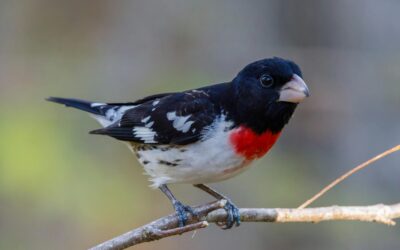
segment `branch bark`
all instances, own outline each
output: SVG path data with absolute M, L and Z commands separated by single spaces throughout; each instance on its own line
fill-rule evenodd
M 241 222 L 273 222 L 277 223 L 298 222 L 307 222 L 315 223 L 323 221 L 356 221 L 375 222 L 393 226 L 395 223 L 394 219 L 400 218 L 400 203 L 390 205 L 379 204 L 370 206 L 337 206 L 314 208 L 295 209 L 285 208 L 244 208 L 240 209 Z M 222 208 L 225 204 L 226 200 L 222 200 L 193 208 L 200 216 L 200 222 L 188 214 L 189 219 L 187 227 L 178 228 L 178 218 L 174 215 L 170 215 L 159 219 L 141 227 L 128 232 L 115 238 L 91 248 L 91 250 L 120 250 L 142 243 L 161 239 L 167 237 L 178 235 L 206 227 L 211 223 L 221 223 L 225 221 L 227 213 Z

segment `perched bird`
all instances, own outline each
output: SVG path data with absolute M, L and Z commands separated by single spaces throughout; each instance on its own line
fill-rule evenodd
M 88 112 L 99 121 L 103 128 L 91 131 L 90 133 L 111 136 L 128 144 L 149 176 L 154 188 L 158 188 L 171 200 L 179 219 L 179 226 L 184 226 L 187 220 L 187 212 L 195 215 L 191 207 L 184 205 L 174 197 L 166 184 L 179 183 L 190 183 L 218 199 L 226 199 L 227 220 L 223 228 L 229 228 L 240 223 L 238 209 L 228 198 L 204 184 L 221 181 L 232 177 L 248 169 L 250 163 L 266 154 L 278 139 L 284 126 L 288 123 L 298 103 L 309 96 L 309 90 L 302 78 L 301 70 L 294 62 L 275 57 L 254 62 L 242 69 L 232 81 L 180 92 L 157 94 L 133 102 L 123 103 L 102 103 L 55 97 L 48 98 L 48 100 Z

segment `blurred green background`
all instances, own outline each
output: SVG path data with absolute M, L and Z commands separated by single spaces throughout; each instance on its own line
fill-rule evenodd
M 0 249 L 84 249 L 172 212 L 171 204 L 159 191 L 150 189 L 143 171 L 125 145 L 106 137 L 88 135 L 87 131 L 100 127 L 84 113 L 43 101 L 48 96 L 76 97 L 96 101 L 131 101 L 156 92 L 183 90 L 232 79 L 244 65 L 257 59 L 274 56 L 293 59 L 301 66 L 312 96 L 301 104 L 277 145 L 249 171 L 235 178 L 213 186 L 228 195 L 241 207 L 296 207 L 341 173 L 372 156 L 400 142 L 400 34 L 399 1 L 351 1 L 233 0 L 107 1 L 1 0 L 0 8 Z M 222 231 L 214 226 L 198 232 L 138 246 L 136 249 L 375 249 L 400 249 L 400 227 L 387 227 L 382 225 L 352 222 L 333 222 L 316 224 L 282 224 L 246 223 L 232 231 Z M 400 155 L 396 154 L 384 159 L 346 181 L 319 200 L 314 205 L 358 205 L 399 202 Z M 178 198 L 189 204 L 198 204 L 211 200 L 208 196 L 188 185 L 177 185 L 172 187 Z

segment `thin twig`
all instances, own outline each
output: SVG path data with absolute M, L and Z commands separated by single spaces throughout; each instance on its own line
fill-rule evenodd
M 357 166 L 344 174 L 332 182 L 315 195 L 311 198 L 309 199 L 300 206 L 297 208 L 304 208 L 308 206 L 328 191 L 341 182 L 353 174 L 366 167 L 372 163 L 380 159 L 397 151 L 400 150 L 400 145 L 398 145 L 376 156 Z
M 400 218 L 400 203 L 392 205 L 385 205 L 381 204 L 370 206 L 358 206 L 344 207 L 338 206 L 315 208 L 298 209 L 280 208 L 246 208 L 240 209 L 241 222 L 273 222 L 277 223 L 300 222 L 304 222 L 315 223 L 323 221 L 361 221 L 382 223 L 388 225 L 395 225 L 393 219 Z M 203 212 L 208 211 L 203 218 L 205 221 L 195 222 L 194 218 L 190 217 L 191 224 L 182 228 L 177 228 L 178 218 L 174 215 L 170 215 L 133 230 L 92 248 L 90 250 L 120 250 L 145 242 L 153 241 L 206 227 L 211 223 L 225 222 L 227 214 L 225 210 L 221 209 L 210 212 L 210 206 L 216 207 L 223 204 L 213 203 L 195 208 L 195 211 Z

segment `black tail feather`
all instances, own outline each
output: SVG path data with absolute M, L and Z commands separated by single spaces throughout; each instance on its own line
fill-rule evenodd
M 104 135 L 105 133 L 104 129 L 97 129 L 95 130 L 89 131 L 89 134 L 97 134 Z
M 68 107 L 72 107 L 78 109 L 97 115 L 102 115 L 102 111 L 101 106 L 105 107 L 102 105 L 93 105 L 93 102 L 91 102 L 83 100 L 68 98 L 52 97 L 50 97 L 45 100 L 61 104 L 63 104 Z

